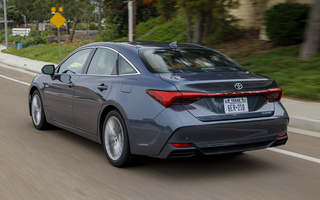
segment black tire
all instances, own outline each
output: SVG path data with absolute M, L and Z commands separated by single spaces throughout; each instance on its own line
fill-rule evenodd
M 133 156 L 131 155 L 128 135 L 125 123 L 120 113 L 116 110 L 111 110 L 108 114 L 105 119 L 103 127 L 102 138 L 102 142 L 106 156 L 111 164 L 116 167 L 125 167 L 131 165 L 133 160 Z
M 46 120 L 43 107 L 42 100 L 40 94 L 38 90 L 35 90 L 32 95 L 30 107 L 31 111 L 31 117 L 35 128 L 39 130 L 43 130 L 48 128 L 49 126 L 49 125 Z

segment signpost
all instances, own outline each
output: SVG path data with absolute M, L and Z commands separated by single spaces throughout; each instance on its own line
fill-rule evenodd
M 61 13 L 63 12 L 63 8 L 60 7 L 58 12 L 57 11 L 56 13 L 56 8 L 51 8 L 51 10 L 54 15 L 50 20 L 50 22 L 58 28 L 58 32 L 59 48 L 59 53 L 61 59 L 61 49 L 60 32 L 60 28 L 66 21 L 66 19 L 59 13 L 60 11 Z
M 6 4 L 6 0 L 3 1 L 4 5 L 3 3 L 4 12 L 5 24 L 5 34 L 6 46 L 6 50 L 8 50 L 8 32 L 7 21 L 7 17 Z

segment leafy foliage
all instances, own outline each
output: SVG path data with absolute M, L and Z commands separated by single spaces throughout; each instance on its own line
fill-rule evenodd
M 98 30 L 98 25 L 94 23 L 90 23 L 89 26 L 89 30 Z
M 186 24 L 184 19 L 179 18 L 175 18 L 170 21 L 161 25 L 156 26 L 146 34 L 138 38 L 137 40 L 142 41 L 153 41 L 172 42 L 176 41 L 179 42 L 186 42 L 186 38 L 185 34 Z
M 254 55 L 244 61 L 238 62 L 243 66 L 247 68 L 256 73 L 274 78 L 282 89 L 284 90 L 284 95 L 303 99 L 316 100 L 320 100 L 320 86 L 319 88 L 320 80 L 320 72 L 318 68 L 320 64 L 320 56 L 316 56 L 312 59 L 307 61 L 301 60 L 297 57 L 299 50 L 300 45 L 296 45 L 292 46 L 282 47 L 270 51 L 261 55 Z
M 121 0 L 106 0 L 105 3 L 106 8 L 105 12 L 106 14 L 105 29 L 102 33 L 102 37 L 103 41 L 108 41 L 127 36 L 128 34 L 128 10 L 127 3 L 125 3 Z M 141 22 L 145 22 L 149 20 L 151 18 L 157 17 L 158 15 L 156 8 L 152 5 L 149 6 L 142 3 L 142 1 L 137 1 L 136 10 L 136 23 L 138 24 Z
M 238 0 L 217 0 L 213 1 L 203 0 L 158 0 L 156 3 L 158 11 L 165 19 L 169 20 L 175 16 L 177 16 L 177 10 L 179 14 L 183 13 L 186 18 L 186 35 L 187 41 L 200 44 L 204 42 L 220 42 L 238 36 L 240 32 L 236 25 L 237 21 L 236 19 L 228 14 L 228 10 L 232 8 L 236 8 L 239 4 Z
M 282 45 L 286 45 L 297 44 L 302 42 L 308 14 L 309 6 L 305 4 L 291 3 L 281 3 L 283 4 L 278 4 L 266 11 L 265 17 L 266 23 L 266 32 L 270 40 L 278 44 Z

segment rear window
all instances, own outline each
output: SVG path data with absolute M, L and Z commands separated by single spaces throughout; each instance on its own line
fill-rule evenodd
M 140 56 L 151 72 L 158 73 L 172 73 L 195 72 L 224 72 L 245 71 L 249 71 L 244 68 L 228 57 L 216 52 L 211 50 L 195 49 L 144 49 L 140 51 Z

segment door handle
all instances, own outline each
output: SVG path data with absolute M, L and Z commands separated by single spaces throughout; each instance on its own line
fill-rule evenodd
M 102 84 L 97 87 L 100 91 L 107 90 L 108 88 L 108 86 L 106 85 Z

